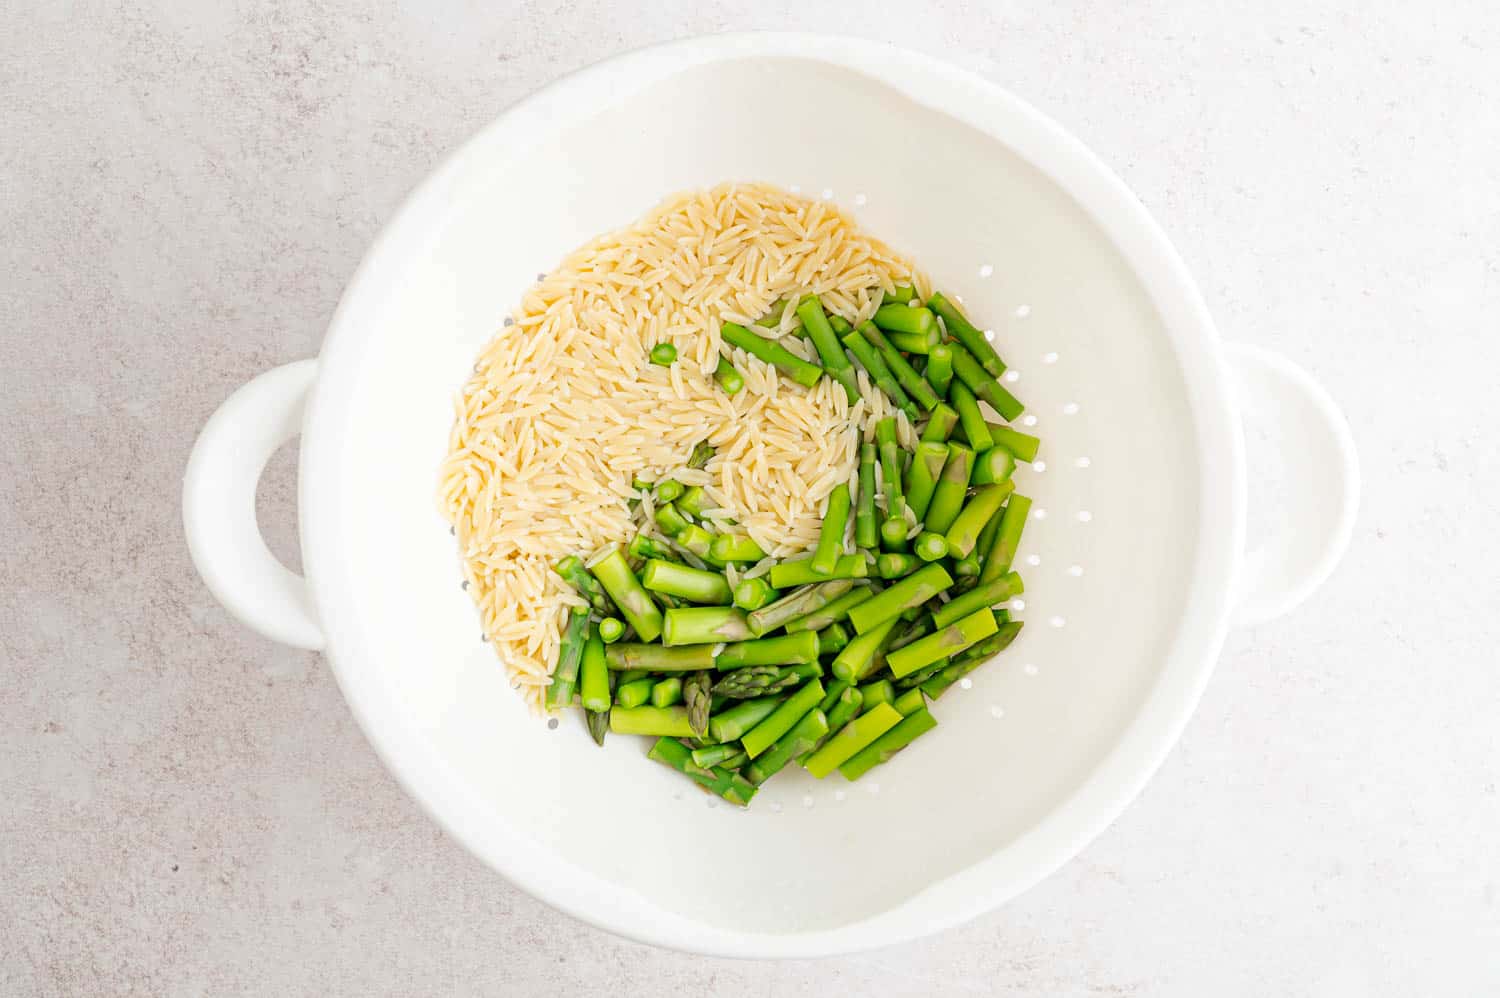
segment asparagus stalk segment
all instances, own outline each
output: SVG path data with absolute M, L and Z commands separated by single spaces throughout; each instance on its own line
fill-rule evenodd
M 974 454 L 970 448 L 956 443 L 950 443 L 948 457 L 933 493 L 924 522 L 925 528 L 932 532 L 945 534 L 961 510 L 971 474 Z
M 945 403 L 940 402 L 932 411 L 920 437 L 922 441 L 941 443 L 948 440 L 951 436 L 959 421 L 958 413 Z
M 928 351 L 928 361 L 924 376 L 937 394 L 941 397 L 948 397 L 953 377 L 953 349 L 945 344 L 937 344 Z
M 1006 498 L 1013 491 L 1013 483 L 1007 479 L 1004 483 L 981 486 L 953 520 L 946 534 L 949 552 L 961 558 L 968 556 L 977 543 L 978 536 L 988 522 L 1000 509 Z
M 877 574 L 883 579 L 887 580 L 900 578 L 911 574 L 920 568 L 922 564 L 921 560 L 915 555 L 898 552 L 887 552 L 881 554 L 877 560 Z
M 668 647 L 684 645 L 710 645 L 724 642 L 743 641 L 753 636 L 745 614 L 733 606 L 715 606 L 711 607 L 688 607 L 668 609 L 665 613 L 662 635 L 663 644 Z
M 843 336 L 842 342 L 849 351 L 866 370 L 879 389 L 885 393 L 901 411 L 905 412 L 910 420 L 916 420 L 920 412 L 877 348 L 857 330 Z
M 560 560 L 555 567 L 555 571 L 587 600 L 594 611 L 604 615 L 614 614 L 615 610 L 603 587 L 595 577 L 588 572 L 580 558 L 570 555 Z
M 671 737 L 661 737 L 648 753 L 649 757 L 681 772 L 709 791 L 738 806 L 746 806 L 757 791 L 756 787 L 737 773 L 718 767 L 705 771 L 693 762 L 690 750 L 680 742 Z
M 935 327 L 926 333 L 907 333 L 888 331 L 886 335 L 890 342 L 899 350 L 905 353 L 931 356 L 931 351 L 940 344 L 941 338 L 940 331 Z M 939 388 L 939 394 L 943 393 Z
M 709 500 L 705 490 L 700 486 L 686 487 L 681 496 L 674 502 L 677 508 L 695 518 L 701 518 L 703 511 L 709 507 Z
M 1014 455 L 1017 460 L 1029 463 L 1035 461 L 1040 447 L 1040 438 L 1026 434 L 1009 427 L 992 424 L 987 425 L 997 446 L 1003 447 Z
M 818 582 L 802 587 L 771 604 L 749 614 L 748 620 L 751 631 L 758 636 L 782 626 L 787 626 L 790 631 L 791 626 L 797 619 L 821 609 L 853 588 L 853 582 L 846 579 L 836 579 L 825 582 Z
M 611 709 L 607 706 L 603 711 L 585 711 L 584 716 L 587 730 L 597 745 L 602 746 L 609 730 L 609 720 Z
M 671 502 L 655 507 L 655 522 L 662 533 L 669 537 L 675 537 L 692 525 Z
M 712 690 L 714 694 L 734 699 L 746 699 L 776 694 L 816 677 L 822 672 L 821 665 L 814 664 L 784 667 L 778 666 L 753 666 L 733 670 L 715 683 Z
M 828 737 L 824 744 L 805 761 L 805 769 L 817 778 L 824 778 L 886 732 L 900 723 L 903 718 L 890 703 L 880 703 Z
M 843 547 L 844 534 L 848 521 L 851 503 L 849 484 L 845 482 L 837 485 L 829 495 L 827 511 L 821 525 L 818 545 L 811 559 L 811 568 L 821 575 L 830 575 L 835 569 Z
M 712 716 L 709 723 L 709 733 L 717 742 L 728 742 L 738 740 L 749 730 L 772 713 L 781 701 L 779 696 L 768 696 L 755 699 L 742 701 L 737 705 Z
M 780 562 L 771 568 L 769 574 L 770 584 L 777 589 L 786 589 L 825 581 L 864 578 L 869 574 L 868 558 L 861 552 L 839 557 L 831 573 L 821 574 L 813 568 L 811 556 Z
M 709 672 L 703 669 L 691 675 L 685 680 L 683 688 L 684 703 L 694 735 L 701 738 L 708 733 L 712 699 L 711 690 L 713 680 Z
M 863 678 L 872 672 L 876 657 L 898 621 L 897 616 L 892 616 L 853 639 L 840 651 L 831 664 L 831 671 L 835 677 L 853 682 Z
M 847 356 L 816 295 L 808 295 L 797 307 L 797 313 L 822 362 L 824 369 L 843 387 L 848 402 L 852 404 L 861 397 L 853 367 Z
M 704 769 L 719 765 L 739 754 L 741 750 L 735 742 L 711 745 L 691 750 L 690 754 L 695 765 Z
M 721 338 L 726 342 L 776 367 L 804 387 L 812 387 L 824 373 L 822 368 L 804 360 L 773 341 L 762 337 L 740 325 L 725 322 L 721 328 Z
M 918 737 L 936 727 L 937 722 L 925 706 L 902 717 L 900 721 L 838 767 L 841 774 L 849 781 L 857 780 L 871 769 L 888 761 Z
M 992 607 L 1025 591 L 1021 575 L 1011 572 L 977 586 L 956 597 L 934 611 L 931 617 L 935 628 L 945 627 L 963 617 L 988 607 Z
M 793 759 L 811 751 L 829 729 L 828 718 L 822 709 L 815 707 L 801 718 L 792 729 L 761 755 L 746 769 L 745 776 L 752 784 L 759 786 L 782 769 Z
M 786 624 L 787 633 L 795 633 L 801 631 L 821 631 L 845 618 L 852 608 L 871 598 L 875 593 L 867 586 L 860 585 L 854 588 L 817 609 Z
M 681 702 L 683 686 L 681 678 L 676 676 L 672 676 L 656 682 L 652 689 L 651 698 L 652 705 L 658 707 L 669 707 Z
M 1010 571 L 1032 504 L 1028 497 L 1012 493 L 1001 516 L 1000 524 L 991 547 L 987 553 L 979 578 L 981 584 L 991 581 Z
M 820 706 L 826 713 L 829 733 L 835 733 L 841 730 L 858 715 L 862 704 L 862 695 L 857 688 L 846 686 L 827 707 Z M 796 756 L 799 762 L 805 764 L 807 760 L 826 740 L 825 735 L 813 747 Z
M 735 606 L 748 612 L 761 609 L 777 599 L 777 593 L 763 577 L 741 579 L 734 589 L 733 602 Z
M 966 384 L 960 382 L 951 389 L 950 400 L 958 414 L 964 435 L 970 446 L 976 453 L 989 450 L 993 445 L 993 441 L 975 395 Z
M 919 688 L 911 688 L 898 695 L 892 705 L 904 716 L 908 716 L 916 711 L 925 707 L 926 703 L 925 696 Z
M 973 355 L 990 377 L 998 378 L 1007 368 L 984 334 L 969 322 L 953 303 L 940 293 L 934 293 L 928 301 L 928 307 L 942 318 L 947 331 Z
M 742 736 L 741 742 L 748 756 L 753 759 L 759 756 L 790 731 L 803 716 L 815 708 L 824 695 L 824 689 L 820 681 L 814 677 L 784 701 L 766 718 Z
M 946 463 L 949 451 L 948 445 L 942 442 L 922 440 L 918 442 L 914 450 L 911 464 L 907 471 L 905 490 L 907 503 L 919 522 L 925 519 L 938 480 Z
M 714 375 L 717 383 L 726 395 L 733 396 L 744 388 L 744 380 L 743 376 L 727 357 L 720 356 Z
M 620 640 L 624 635 L 626 627 L 624 622 L 614 617 L 606 617 L 599 623 L 599 631 L 601 638 L 605 644 L 611 644 Z
M 866 442 L 861 448 L 858 476 L 857 507 L 855 517 L 855 544 L 862 548 L 873 549 L 879 544 L 878 525 L 875 508 L 875 445 Z
M 589 630 L 587 612 L 576 608 L 571 614 L 561 642 L 558 660 L 554 668 L 552 682 L 545 697 L 547 708 L 567 707 L 572 701 Z
M 893 704 L 896 697 L 894 686 L 890 680 L 883 679 L 870 682 L 859 687 L 863 700 L 862 711 L 868 711 L 878 704 L 883 703 L 889 703 Z
M 698 558 L 703 559 L 710 557 L 710 552 L 713 535 L 703 527 L 692 523 L 679 531 L 675 537 L 676 543 Z
M 644 643 L 654 641 L 662 634 L 662 613 L 631 571 L 623 553 L 618 546 L 612 546 L 587 565 Z
M 818 637 L 812 630 L 793 633 L 744 641 L 726 645 L 716 658 L 716 666 L 721 670 L 764 665 L 804 665 L 817 662 L 818 653 Z
M 922 532 L 915 540 L 913 544 L 913 551 L 920 560 L 927 562 L 935 562 L 949 554 L 946 538 L 942 535 L 930 532 Z
M 977 456 L 972 475 L 972 482 L 977 485 L 994 484 L 1011 479 L 1015 466 L 1015 456 L 1003 446 L 993 446 Z
M 649 359 L 652 364 L 662 366 L 669 366 L 677 360 L 678 352 L 676 347 L 669 343 L 659 343 L 649 351 Z
M 866 322 L 859 327 L 858 332 L 875 348 L 902 388 L 925 410 L 932 410 L 938 403 L 938 397 L 926 380 L 918 374 L 889 341 L 881 330 L 872 323 Z
M 914 299 L 916 294 L 914 288 L 910 285 L 898 285 L 892 290 L 884 294 L 884 303 L 899 303 L 903 304 L 910 303 Z
M 650 704 L 628 708 L 617 706 L 610 711 L 610 728 L 613 733 L 675 737 L 692 737 L 693 733 L 685 708 L 680 706 L 657 707 Z
M 605 650 L 607 663 L 612 671 L 643 669 L 654 672 L 690 672 L 714 667 L 714 650 L 711 644 L 693 645 L 682 647 L 668 647 L 661 644 L 649 643 L 622 642 L 607 646 Z
M 851 637 L 847 630 L 840 624 L 835 623 L 817 632 L 818 638 L 818 651 L 820 656 L 831 655 L 835 654 L 847 646 Z
M 718 573 L 696 569 L 661 560 L 654 559 L 647 562 L 641 574 L 641 580 L 646 589 L 666 593 L 699 603 L 720 604 L 729 602 L 732 597 L 731 588 L 723 576 Z
M 988 374 L 970 352 L 957 344 L 952 344 L 954 352 L 954 369 L 957 379 L 965 385 L 979 398 L 987 402 L 1007 421 L 1016 419 L 1024 410 L 1024 406 L 992 376 Z
M 953 656 L 997 632 L 998 628 L 993 612 L 986 608 L 961 619 L 909 645 L 891 652 L 885 658 L 894 677 L 900 678 L 941 658 Z
M 620 684 L 615 689 L 615 704 L 622 708 L 632 708 L 647 704 L 656 681 L 647 677 Z
M 710 547 L 710 555 L 712 559 L 727 563 L 735 562 L 742 563 L 756 562 L 765 557 L 765 552 L 752 538 L 742 535 L 722 534 L 714 537 Z
M 884 623 L 897 617 L 905 610 L 922 605 L 954 585 L 954 580 L 941 564 L 928 564 L 872 598 L 854 607 L 849 614 L 849 620 L 857 634 L 864 635 Z
M 580 699 L 586 711 L 601 712 L 609 709 L 611 702 L 608 666 L 606 660 L 604 641 L 596 628 L 584 646 L 580 668 Z
M 930 699 L 937 699 L 954 683 L 990 660 L 1009 645 L 1021 631 L 1024 622 L 1013 621 L 1003 624 L 993 637 L 973 647 L 921 684 L 920 689 Z
M 695 445 L 690 455 L 687 467 L 694 469 L 703 469 L 715 453 L 716 449 L 704 440 Z
M 874 324 L 884 331 L 924 335 L 930 335 L 937 327 L 935 316 L 927 308 L 909 304 L 891 304 L 881 306 L 875 313 L 873 318 Z

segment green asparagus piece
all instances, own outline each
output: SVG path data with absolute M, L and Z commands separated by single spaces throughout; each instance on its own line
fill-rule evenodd
M 881 703 L 856 718 L 840 730 L 830 735 L 821 747 L 806 760 L 805 767 L 809 773 L 820 779 L 828 775 L 886 732 L 900 723 L 903 717 L 888 703 Z
M 613 614 L 615 609 L 598 580 L 588 572 L 580 558 L 570 555 L 559 561 L 554 569 L 587 600 L 594 611 L 601 614 Z
M 878 388 L 891 398 L 896 407 L 907 414 L 909 420 L 916 421 L 920 411 L 894 374 L 879 350 L 857 330 L 844 336 L 842 342 L 859 363 L 865 368 Z
M 992 612 L 986 608 L 961 619 L 911 644 L 888 654 L 886 660 L 893 675 L 899 679 L 943 657 L 951 657 L 997 632 L 998 626 Z
M 728 742 L 738 740 L 749 730 L 772 713 L 781 701 L 780 696 L 768 696 L 760 698 L 742 701 L 736 705 L 711 717 L 709 724 L 709 733 L 717 742 Z
M 654 641 L 660 636 L 662 628 L 662 613 L 631 571 L 623 553 L 618 546 L 612 546 L 587 565 L 602 584 L 617 607 L 644 642 Z
M 693 733 L 687 717 L 686 708 L 679 706 L 658 707 L 649 705 L 625 708 L 617 705 L 610 713 L 610 725 L 612 733 L 677 737 L 691 737 Z
M 817 678 L 810 680 L 784 701 L 766 718 L 742 736 L 741 742 L 748 756 L 753 760 L 762 754 L 793 728 L 802 717 L 815 708 L 824 695 L 824 687 Z
M 679 535 L 691 525 L 671 502 L 655 507 L 655 520 L 657 525 L 664 534 L 669 537 L 675 537 Z
M 780 693 L 820 675 L 822 671 L 821 665 L 814 663 L 810 665 L 784 666 L 753 666 L 737 669 L 726 674 L 713 685 L 713 694 L 734 699 L 747 699 Z
M 949 455 L 934 491 L 924 522 L 925 527 L 928 531 L 945 534 L 961 510 L 969 482 L 974 456 L 972 449 L 960 444 L 949 443 Z
M 909 716 L 916 711 L 925 707 L 926 703 L 925 696 L 919 688 L 913 688 L 903 691 L 894 701 L 893 706 L 904 716 Z
M 853 684 L 846 680 L 834 677 L 827 682 L 825 695 L 818 707 L 826 713 L 832 711 L 843 692 L 852 688 Z
M 597 745 L 602 746 L 609 730 L 609 718 L 612 711 L 608 705 L 603 711 L 583 711 L 587 730 Z
M 888 761 L 918 737 L 936 727 L 936 722 L 929 710 L 923 707 L 908 715 L 838 767 L 841 774 L 849 781 L 857 780 L 871 769 Z
M 733 396 L 744 388 L 744 379 L 742 374 L 736 369 L 728 358 L 721 356 L 717 364 L 714 376 L 721 389 L 726 395 Z
M 849 517 L 851 502 L 849 484 L 845 482 L 837 485 L 829 495 L 827 511 L 821 525 L 818 545 L 811 559 L 811 568 L 821 575 L 830 575 L 836 567 L 843 547 L 844 535 Z
M 709 557 L 713 535 L 703 527 L 694 524 L 686 527 L 677 533 L 674 539 L 681 546 L 700 559 L 705 559 Z
M 638 491 L 646 491 L 651 490 L 654 486 L 654 481 L 644 477 L 640 474 L 635 474 L 632 479 L 632 487 Z
M 689 607 L 669 609 L 665 612 L 662 639 L 664 646 L 697 645 L 746 640 L 753 636 L 743 612 L 731 606 L 712 606 L 708 607 Z
M 730 601 L 733 594 L 728 582 L 720 574 L 654 559 L 647 562 L 641 574 L 641 581 L 646 589 L 676 596 L 698 603 L 711 604 L 723 604 Z
M 817 632 L 818 642 L 818 652 L 820 656 L 835 654 L 847 646 L 851 638 L 847 630 L 840 624 L 835 623 Z
M 897 441 L 895 419 L 890 416 L 877 421 L 875 434 L 880 460 L 883 482 L 883 504 L 886 522 L 896 521 L 900 524 L 901 536 L 904 540 L 906 528 L 904 514 L 906 503 L 902 488 L 902 463 L 901 452 Z M 884 538 L 884 526 L 881 534 Z
M 846 355 L 837 335 L 832 327 L 817 295 L 808 295 L 797 307 L 797 313 L 822 362 L 824 368 L 844 389 L 848 402 L 851 404 L 861 398 L 853 366 Z
M 675 503 L 677 509 L 697 519 L 701 518 L 704 510 L 710 507 L 710 502 L 704 489 L 700 486 L 692 486 L 685 489 L 682 495 Z
M 672 706 L 682 701 L 683 691 L 683 683 L 681 677 L 672 676 L 656 682 L 652 689 L 650 701 L 655 707 L 667 707 Z
M 900 385 L 924 410 L 932 410 L 938 403 L 938 397 L 929 384 L 918 374 L 889 341 L 876 325 L 867 321 L 859 327 L 858 332 L 873 345 Z
M 908 546 L 908 528 L 904 519 L 887 518 L 881 522 L 880 532 L 882 546 L 886 551 L 897 552 L 904 552 Z
M 706 746 L 701 748 L 693 749 L 690 754 L 695 765 L 704 769 L 720 765 L 742 752 L 737 743 L 731 742 Z
M 866 443 L 861 446 L 858 481 L 857 507 L 855 517 L 855 544 L 862 548 L 871 549 L 877 547 L 879 540 L 874 494 L 875 484 L 874 468 L 876 449 L 873 444 Z
M 1010 427 L 994 424 L 987 425 L 996 444 L 1011 452 L 1017 460 L 1029 463 L 1035 461 L 1040 445 L 1040 438 L 1017 431 Z
M 959 420 L 957 412 L 945 403 L 940 402 L 932 411 L 920 437 L 922 441 L 939 443 L 949 440 Z
M 976 552 L 976 551 L 965 557 L 953 562 L 953 574 L 960 579 L 976 579 L 982 569 L 982 563 Z
M 976 453 L 989 450 L 994 444 L 975 395 L 966 384 L 960 382 L 953 386 L 950 395 L 950 400 L 959 417 L 964 435 L 970 446 Z
M 715 448 L 705 441 L 697 443 L 690 455 L 687 467 L 694 469 L 703 469 L 715 453 Z
M 789 761 L 812 750 L 829 729 L 828 719 L 823 710 L 815 707 L 801 718 L 792 729 L 761 755 L 746 769 L 745 776 L 752 784 L 759 786 L 786 766 Z
M 937 394 L 941 397 L 948 397 L 953 377 L 953 349 L 945 344 L 939 344 L 928 350 L 928 363 L 923 375 Z
M 1009 480 L 1013 473 L 1015 465 L 1014 455 L 1002 446 L 993 446 L 977 456 L 971 479 L 974 485 L 994 484 Z
M 906 473 L 906 501 L 919 522 L 925 519 L 937 483 L 946 462 L 949 449 L 947 443 L 932 441 L 920 441 L 915 447 L 911 464 Z
M 547 708 L 552 709 L 568 706 L 572 702 L 582 659 L 589 632 L 587 611 L 575 609 L 571 614 L 561 641 L 558 659 L 553 671 L 552 682 L 545 697 Z
M 957 597 L 935 610 L 932 615 L 933 625 L 938 628 L 945 627 L 963 617 L 982 609 L 994 606 L 1024 591 L 1024 583 L 1019 574 L 1010 572 L 986 583 L 982 583 Z
M 935 317 L 929 310 L 919 305 L 901 304 L 881 305 L 873 317 L 874 324 L 884 331 L 927 335 L 937 328 Z
M 734 588 L 733 601 L 735 606 L 748 612 L 761 609 L 777 599 L 777 593 L 762 576 L 749 579 L 742 579 Z
M 600 637 L 605 644 L 611 644 L 618 641 L 623 637 L 625 630 L 625 624 L 616 617 L 607 617 L 599 623 Z
M 747 805 L 758 789 L 737 773 L 717 766 L 706 773 L 693 763 L 689 748 L 672 738 L 662 737 L 655 743 L 648 756 L 677 770 L 728 802 L 741 806 Z
M 923 532 L 917 536 L 913 545 L 913 551 L 921 561 L 934 562 L 948 555 L 948 545 L 943 535 L 930 532 Z
M 606 647 L 606 658 L 611 670 L 618 671 L 637 669 L 646 669 L 653 672 L 685 672 L 714 668 L 713 647 L 707 644 L 684 647 L 667 647 L 661 644 L 620 642 Z
M 888 651 L 903 647 L 934 631 L 930 615 L 923 615 L 919 614 L 917 619 L 907 622 L 905 628 L 893 633 L 888 645 Z
M 827 716 L 829 733 L 834 733 L 842 729 L 859 714 L 862 703 L 862 697 L 859 690 L 847 685 L 827 707 L 820 705 Z M 807 760 L 826 740 L 826 735 L 818 741 L 813 747 L 797 756 L 798 762 L 805 764 Z M 839 681 L 835 680 L 832 685 L 836 686 Z
M 848 320 L 837 314 L 829 314 L 827 317 L 830 325 L 835 334 L 841 337 L 851 331 L 852 327 Z
M 896 552 L 884 552 L 877 558 L 877 573 L 880 578 L 889 580 L 904 577 L 916 571 L 923 564 L 919 558 L 911 554 Z
M 655 559 L 672 560 L 672 549 L 669 545 L 647 535 L 638 533 L 631 541 L 626 549 L 631 557 L 644 560 Z
M 987 402 L 1006 420 L 1015 420 L 1024 410 L 1024 406 L 992 376 L 988 374 L 970 352 L 957 344 L 951 344 L 954 352 L 954 369 L 957 379 L 965 385 L 979 398 Z
M 669 343 L 661 343 L 653 347 L 649 353 L 650 363 L 661 366 L 669 366 L 676 361 L 678 354 L 677 348 Z
M 582 705 L 587 711 L 600 712 L 608 710 L 611 703 L 608 668 L 605 655 L 605 644 L 596 629 L 587 639 L 582 653 L 579 686 Z
M 897 623 L 897 617 L 893 616 L 854 638 L 834 659 L 831 665 L 831 672 L 837 678 L 852 681 L 857 681 L 872 672 L 876 657 Z
M 802 587 L 771 604 L 748 614 L 750 629 L 757 635 L 763 635 L 779 627 L 786 626 L 791 630 L 794 623 L 800 618 L 823 608 L 853 588 L 853 582 L 845 579 L 838 579 L 825 582 L 818 582 Z
M 777 589 L 785 589 L 830 580 L 842 580 L 864 578 L 869 575 L 869 563 L 864 553 L 858 552 L 839 557 L 832 572 L 828 574 L 820 574 L 813 568 L 811 556 L 780 562 L 771 568 L 769 574 L 770 584 Z
M 790 634 L 802 631 L 820 631 L 845 618 L 851 609 L 872 597 L 873 592 L 868 586 L 860 585 L 825 604 L 820 608 L 796 619 L 786 625 L 786 629 Z
M 645 678 L 650 674 L 650 670 L 644 669 L 637 669 L 617 670 L 611 667 L 611 672 L 615 674 L 616 684 L 623 684 L 633 682 Z M 608 664 L 608 651 L 605 658 Z
M 726 342 L 776 367 L 804 387 L 812 387 L 823 374 L 822 368 L 800 358 L 772 340 L 764 338 L 742 326 L 725 322 L 721 328 L 721 338 Z
M 940 293 L 934 293 L 927 303 L 928 307 L 942 318 L 948 333 L 968 350 L 991 377 L 997 378 L 1005 371 L 1005 365 L 982 332 L 972 325 L 953 303 Z
M 883 703 L 893 704 L 896 698 L 895 688 L 889 679 L 883 679 L 864 684 L 859 687 L 863 702 L 862 711 L 868 711 L 878 704 Z
M 773 304 L 767 314 L 756 320 L 756 325 L 768 328 L 776 328 L 779 324 L 781 317 L 789 303 L 789 299 L 782 299 Z
M 689 675 L 683 685 L 684 704 L 688 714 L 690 726 L 697 737 L 704 737 L 708 731 L 712 700 L 711 689 L 713 680 L 711 675 L 706 669 Z
M 1014 560 L 1025 525 L 1030 513 L 1032 502 L 1028 497 L 1013 493 L 1007 501 L 992 545 L 985 556 L 984 565 L 979 577 L 980 584 L 991 581 L 1009 571 Z
M 980 532 L 992 516 L 997 513 L 1013 489 L 1013 483 L 1007 479 L 1004 483 L 981 486 L 953 520 L 946 534 L 949 552 L 961 558 L 968 556 L 974 549 Z
M 849 614 L 849 620 L 856 633 L 862 635 L 911 608 L 918 607 L 946 591 L 955 582 L 941 564 L 928 564 L 889 587 L 879 594 L 853 608 Z
M 973 568 L 971 573 L 966 568 L 966 573 L 972 576 L 978 576 L 982 564 L 993 544 L 1003 517 L 1003 508 L 991 516 L 979 533 L 977 542 L 973 550 L 964 558 L 959 561 L 967 564 Z M 956 568 L 959 563 L 954 563 Z
M 818 655 L 818 642 L 816 632 L 806 631 L 727 644 L 716 657 L 716 667 L 721 670 L 764 665 L 803 665 L 816 662 Z
M 918 333 L 887 332 L 887 339 L 899 350 L 908 354 L 928 355 L 930 362 L 931 350 L 940 344 L 941 337 L 939 329 L 935 327 L 926 334 Z M 941 395 L 942 390 L 938 389 Z
M 915 297 L 915 291 L 913 287 L 909 285 L 898 285 L 891 291 L 884 293 L 883 302 L 889 303 L 893 302 L 903 304 L 911 302 Z
M 1023 622 L 1013 621 L 1002 625 L 994 636 L 970 649 L 961 657 L 921 684 L 920 689 L 930 699 L 937 699 L 954 683 L 990 660 L 1009 645 L 1022 629 Z
M 722 534 L 714 537 L 710 547 L 710 555 L 714 560 L 729 563 L 746 563 L 757 562 L 765 557 L 765 552 L 752 538 L 742 535 Z

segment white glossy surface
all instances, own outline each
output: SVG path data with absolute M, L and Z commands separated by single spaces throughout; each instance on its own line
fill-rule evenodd
M 1186 738 L 1137 804 L 1074 864 L 1000 912 L 938 938 L 850 960 L 751 965 L 657 952 L 585 929 L 508 888 L 434 830 L 376 763 L 318 659 L 252 637 L 195 580 L 179 535 L 178 482 L 194 431 L 236 384 L 314 349 L 350 267 L 403 191 L 496 109 L 570 67 L 678 31 L 789 21 L 778 9 L 650 15 L 585 8 L 568 31 L 531 8 L 477 15 L 298 4 L 264 13 L 170 4 L 27 8 L 4 39 L 10 114 L 28 141 L 5 160 L 7 358 L 0 397 L 11 423 L 0 484 L 9 591 L 0 598 L 4 730 L 0 980 L 6 993 L 504 993 L 697 990 L 718 994 L 932 993 L 1313 994 L 1484 993 L 1496 979 L 1498 746 L 1493 735 L 1497 454 L 1492 426 L 1497 225 L 1496 22 L 1487 8 L 1362 5 L 1317 12 L 1275 5 L 1238 13 L 1173 3 L 984 14 L 954 5 L 805 14 L 806 26 L 840 31 L 855 23 L 972 66 L 1035 101 L 1088 141 L 1146 200 L 1196 272 L 1226 335 L 1279 348 L 1325 381 L 1352 417 L 1369 485 L 1350 556 L 1309 606 L 1273 625 L 1234 636 Z M 260 498 L 275 550 L 291 559 L 289 461 L 279 456 Z M 64 449 L 55 444 L 59 412 L 82 432 Z

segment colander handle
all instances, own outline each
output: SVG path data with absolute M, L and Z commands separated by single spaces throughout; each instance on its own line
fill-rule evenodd
M 310 359 L 269 370 L 235 391 L 208 420 L 196 441 L 185 471 L 183 491 L 184 523 L 191 556 L 202 578 L 221 603 L 245 624 L 268 638 L 304 649 L 321 650 L 325 642 L 304 579 L 285 568 L 268 549 L 258 527 L 255 509 L 256 487 L 265 465 L 280 446 L 300 433 L 305 404 L 317 377 L 317 361 Z
M 1274 435 L 1288 443 L 1276 451 L 1287 463 L 1285 481 L 1296 489 L 1279 513 L 1279 529 L 1271 535 L 1248 540 L 1236 592 L 1237 604 L 1232 620 L 1236 626 L 1249 626 L 1280 616 L 1301 603 L 1329 576 L 1350 542 L 1358 503 L 1360 477 L 1355 447 L 1348 423 L 1327 391 L 1301 368 L 1280 355 L 1247 344 L 1229 344 L 1227 351 L 1242 410 L 1271 424 Z M 1251 503 L 1257 500 L 1252 484 Z

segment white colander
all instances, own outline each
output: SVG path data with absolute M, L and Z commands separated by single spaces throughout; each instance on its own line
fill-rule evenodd
M 528 892 L 601 927 L 662 945 L 733 955 L 818 955 L 899 941 L 945 927 L 1001 903 L 1067 860 L 1123 808 L 1162 759 L 1204 687 L 1230 618 L 1266 619 L 1304 597 L 1329 571 L 1350 534 L 1358 476 L 1346 427 L 1324 393 L 1288 363 L 1247 348 L 1224 349 L 1182 264 L 1142 208 L 1100 163 L 1056 126 L 991 84 L 928 58 L 866 42 L 795 34 L 701 38 L 629 54 L 572 75 L 508 111 L 459 151 L 415 193 L 371 248 L 339 307 L 320 357 L 268 372 L 236 393 L 205 427 L 186 473 L 187 532 L 198 567 L 219 598 L 251 627 L 295 646 L 323 649 L 369 739 L 402 782 L 450 833 Z M 590 236 L 629 222 L 671 192 L 730 179 L 765 180 L 840 202 L 877 235 L 914 257 L 996 335 L 1044 451 L 1016 477 L 1036 506 L 1017 564 L 1026 577 L 1023 637 L 934 706 L 939 728 L 857 784 L 787 772 L 767 784 L 747 813 L 716 802 L 644 755 L 643 740 L 614 737 L 601 752 L 571 718 L 555 730 L 528 717 L 480 634 L 471 600 L 460 588 L 456 548 L 432 498 L 456 392 L 482 343 L 536 275 Z M 1291 432 L 1292 493 L 1257 558 L 1242 558 L 1247 479 L 1231 374 L 1241 374 L 1248 407 Z M 306 579 L 289 574 L 267 551 L 254 525 L 254 481 L 276 446 L 301 432 L 300 513 Z

